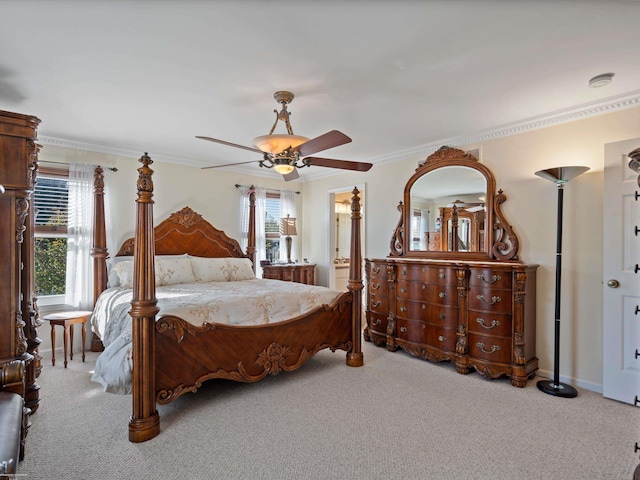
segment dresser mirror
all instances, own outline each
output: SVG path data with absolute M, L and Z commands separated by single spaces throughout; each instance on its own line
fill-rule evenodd
M 495 260 L 517 260 L 518 239 L 503 217 L 500 206 L 507 198 L 501 191 L 495 192 L 495 178 L 490 169 L 478 161 L 476 157 L 461 150 L 443 146 L 418 167 L 405 186 L 404 199 L 399 206 L 401 217 L 391 242 L 391 256 L 403 256 L 436 259 Z

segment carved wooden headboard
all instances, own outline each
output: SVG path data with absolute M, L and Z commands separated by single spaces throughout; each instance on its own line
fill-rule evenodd
M 194 256 L 214 258 L 226 257 L 251 258 L 248 254 L 244 253 L 237 241 L 229 237 L 221 230 L 216 229 L 200 215 L 187 206 L 179 211 L 172 214 L 154 228 L 155 250 L 155 255 L 177 255 L 186 253 Z M 134 254 L 134 238 L 130 238 L 124 242 L 116 256 L 129 256 Z

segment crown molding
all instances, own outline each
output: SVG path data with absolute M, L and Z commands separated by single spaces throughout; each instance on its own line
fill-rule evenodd
M 413 148 L 375 158 L 371 162 L 375 164 L 382 164 L 417 158 L 423 160 L 443 145 L 458 146 L 473 145 L 498 138 L 514 135 L 530 131 L 570 122 L 621 110 L 640 106 L 640 89 L 626 94 L 588 103 L 506 124 L 472 134 L 448 138 Z
M 434 152 L 443 145 L 454 146 L 472 145 L 499 138 L 604 114 L 640 106 L 640 90 L 628 93 L 533 117 L 471 134 L 458 136 L 440 140 L 409 149 L 374 158 L 370 161 L 375 164 L 382 164 L 417 158 L 422 160 Z M 142 152 L 121 148 L 87 143 L 43 136 L 38 138 L 40 144 L 121 156 L 137 159 Z M 194 167 L 203 167 L 202 163 L 192 159 L 175 157 L 154 153 L 152 157 L 154 161 L 177 164 Z M 306 179 L 300 181 L 305 182 L 334 175 L 340 172 L 320 172 L 306 175 Z M 246 173 L 245 170 L 228 169 L 229 172 Z M 251 174 L 258 176 L 266 176 L 259 173 Z

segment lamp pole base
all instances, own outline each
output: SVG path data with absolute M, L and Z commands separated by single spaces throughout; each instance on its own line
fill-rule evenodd
M 566 398 L 574 398 L 578 396 L 577 390 L 571 386 L 560 382 L 556 384 L 550 380 L 539 380 L 537 384 L 538 389 L 548 394 L 555 396 Z

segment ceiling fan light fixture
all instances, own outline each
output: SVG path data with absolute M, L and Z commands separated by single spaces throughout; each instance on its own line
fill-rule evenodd
M 253 146 L 263 152 L 270 154 L 279 154 L 289 148 L 294 148 L 310 140 L 306 137 L 298 135 L 278 134 L 272 134 L 270 135 L 265 135 L 257 137 L 252 141 Z
M 282 164 L 277 164 L 273 167 L 276 172 L 283 175 L 286 175 L 290 173 L 294 170 L 294 166 L 289 164 L 284 163 Z

